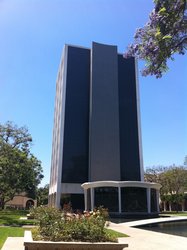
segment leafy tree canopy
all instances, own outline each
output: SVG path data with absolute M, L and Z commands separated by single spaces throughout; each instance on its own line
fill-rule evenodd
M 30 153 L 30 147 L 32 140 L 32 138 L 25 126 L 20 128 L 8 121 L 5 125 L 0 124 L 0 207 L 4 207 L 5 203 L 12 199 L 16 194 L 22 192 L 26 192 L 31 198 L 35 198 L 36 194 L 36 189 L 38 185 L 43 177 L 41 163 L 34 155 Z
M 32 140 L 32 138 L 28 131 L 27 127 L 22 127 L 18 128 L 17 125 L 13 124 L 13 123 L 9 121 L 4 125 L 0 124 L 0 139 L 1 147 L 4 145 L 8 145 L 12 148 L 16 148 L 21 150 L 27 153 L 29 153 Z
M 187 168 L 180 166 L 178 167 L 174 165 L 175 166 L 165 167 L 161 167 L 163 166 L 149 168 L 146 170 L 145 177 L 145 181 L 161 183 L 162 187 L 160 191 L 161 195 L 161 197 L 165 195 L 174 195 L 172 194 L 179 195 L 183 194 L 185 193 L 183 192 L 187 190 Z
M 47 184 L 43 187 L 38 188 L 37 193 L 37 203 L 38 207 L 40 205 L 47 205 L 48 203 L 49 186 L 49 185 L 50 184 Z
M 149 20 L 146 25 L 142 28 L 137 29 L 134 38 L 134 43 L 129 45 L 127 52 L 123 56 L 127 58 L 133 56 L 146 61 L 145 69 L 141 72 L 145 76 L 150 75 L 154 75 L 158 78 L 162 77 L 162 74 L 168 70 L 167 63 L 168 59 L 174 60 L 173 55 L 174 53 L 185 54 L 187 47 L 187 15 L 186 11 L 187 7 L 186 0 L 154 0 L 155 6 L 149 16 Z

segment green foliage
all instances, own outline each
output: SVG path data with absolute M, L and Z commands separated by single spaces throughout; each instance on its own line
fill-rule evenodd
M 37 191 L 37 204 L 38 206 L 43 205 L 47 205 L 48 203 L 49 187 L 48 183 L 47 185 L 46 185 L 43 187 L 38 188 Z
M 30 215 L 35 216 L 33 217 L 37 220 L 38 230 L 38 234 L 37 239 L 42 239 L 55 240 L 56 236 L 59 232 L 59 229 L 58 229 L 61 225 L 63 221 L 63 214 L 58 209 L 54 208 L 47 207 L 43 206 L 39 206 L 41 207 L 33 208 L 30 211 Z
M 184 193 L 187 189 L 187 168 L 180 166 L 178 167 L 174 165 L 175 166 L 167 167 L 155 167 L 147 169 L 145 175 L 145 181 L 154 182 L 160 183 L 162 186 L 160 190 L 160 195 L 161 201 L 166 202 L 174 203 L 176 204 L 180 204 L 184 201 L 185 197 Z
M 28 131 L 29 130 L 25 127 L 17 127 L 17 125 L 13 124 L 14 123 L 9 121 L 4 125 L 0 124 L 0 140 L 1 144 L 8 145 L 12 147 L 12 148 L 16 148 L 19 149 L 24 152 L 29 153 L 30 149 L 31 141 L 32 143 L 32 138 Z
M 10 200 L 17 194 L 21 192 L 26 192 L 31 198 L 35 198 L 37 185 L 38 185 L 43 177 L 41 163 L 34 155 L 30 153 L 30 144 L 32 139 L 26 128 L 24 127 L 19 128 L 11 122 L 7 122 L 4 126 L 0 124 L 0 207 L 4 208 L 4 205 Z
M 102 208 L 96 209 L 92 212 L 86 212 L 83 214 L 79 214 L 67 213 L 54 208 L 44 207 L 41 206 L 32 210 L 32 212 L 38 221 L 38 227 L 33 230 L 34 240 L 41 240 L 64 241 L 78 241 L 93 242 L 114 241 L 118 240 L 114 236 L 108 233 L 105 229 L 106 221 L 108 214 L 108 212 Z
M 183 194 L 187 189 L 187 168 L 180 166 L 176 167 L 178 166 L 173 165 L 173 166 L 168 167 L 164 167 L 158 166 L 160 167 L 154 167 L 146 169 L 145 177 L 145 181 L 153 182 L 157 182 L 161 184 L 162 186 L 161 190 L 160 191 L 161 195 L 165 195 L 170 194 L 168 195 L 177 194 Z
M 184 201 L 185 197 L 185 195 L 180 193 L 176 194 L 172 194 L 168 195 L 164 194 L 166 195 L 161 195 L 161 200 L 163 201 L 175 203 L 180 204 Z

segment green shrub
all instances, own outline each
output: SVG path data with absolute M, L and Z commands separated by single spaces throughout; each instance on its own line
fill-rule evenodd
M 37 238 L 40 239 L 44 239 L 51 240 L 55 237 L 55 233 L 58 231 L 59 225 L 63 220 L 64 219 L 63 215 L 58 209 L 46 207 L 44 206 L 39 206 L 41 207 L 33 208 L 30 212 L 30 213 L 37 221 L 36 223 L 38 227 L 34 231 L 34 235 L 38 234 Z
M 92 212 L 86 212 L 83 214 L 75 214 L 58 210 L 54 208 L 42 207 L 42 206 L 32 210 L 33 215 L 38 221 L 38 227 L 33 230 L 33 236 L 35 240 L 40 240 L 63 241 L 87 241 L 94 242 L 113 241 L 117 241 L 117 239 L 109 235 L 105 229 L 106 221 L 108 217 L 108 213 L 105 209 L 101 208 L 96 209 Z

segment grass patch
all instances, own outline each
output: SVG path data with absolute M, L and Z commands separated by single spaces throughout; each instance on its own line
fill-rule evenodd
M 0 210 L 0 215 L 12 215 L 20 217 L 21 216 L 25 216 L 30 212 L 27 210 L 15 210 L 11 209 L 13 210 L 7 209 L 3 209 L 5 210 Z
M 167 211 L 168 212 L 164 212 L 160 213 L 160 216 L 164 215 L 167 216 L 187 216 L 187 212 L 180 212 L 182 211 L 178 212 L 172 211 L 171 212 Z
M 111 229 L 105 228 L 107 229 L 105 229 L 108 234 L 112 237 L 114 238 L 125 237 L 129 237 L 129 236 L 123 233 L 118 232 Z
M 18 227 L 0 227 L 0 249 L 1 249 L 3 245 L 7 238 L 8 237 L 23 237 L 24 235 L 24 231 L 25 229 Z
M 25 217 L 27 215 L 28 211 L 22 210 L 4 210 L 0 211 L 0 225 L 13 226 L 31 225 L 35 224 L 35 221 L 33 220 L 20 220 L 20 217 Z

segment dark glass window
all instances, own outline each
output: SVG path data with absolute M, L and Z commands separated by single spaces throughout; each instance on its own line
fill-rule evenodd
M 118 200 L 118 188 L 112 187 L 99 187 L 94 189 L 95 191 L 95 205 L 96 207 L 103 206 L 103 207 L 108 209 L 110 213 L 111 212 L 117 212 L 119 211 Z
M 125 181 L 127 180 L 138 181 L 141 179 L 140 174 L 140 169 L 139 148 L 138 129 L 137 112 L 136 89 L 135 63 L 134 58 L 124 59 L 122 55 L 118 55 L 118 71 L 119 93 L 119 116 L 120 138 L 120 151 L 121 173 L 121 180 Z
M 156 190 L 155 189 L 151 189 L 151 212 L 157 212 L 157 203 Z
M 90 72 L 90 49 L 85 49 L 73 47 L 68 47 L 67 75 L 66 93 L 65 108 L 65 116 L 64 139 L 63 152 L 62 175 L 62 182 L 71 183 L 82 183 L 88 181 L 88 139 L 89 117 L 89 94 Z
M 77 212 L 77 210 L 83 211 L 84 209 L 84 194 L 62 194 L 61 197 L 61 208 L 69 210 L 74 210 L 72 211 Z
M 123 187 L 125 188 L 121 188 L 121 200 L 122 212 L 147 212 L 147 199 L 146 190 L 145 188 L 135 187 Z

